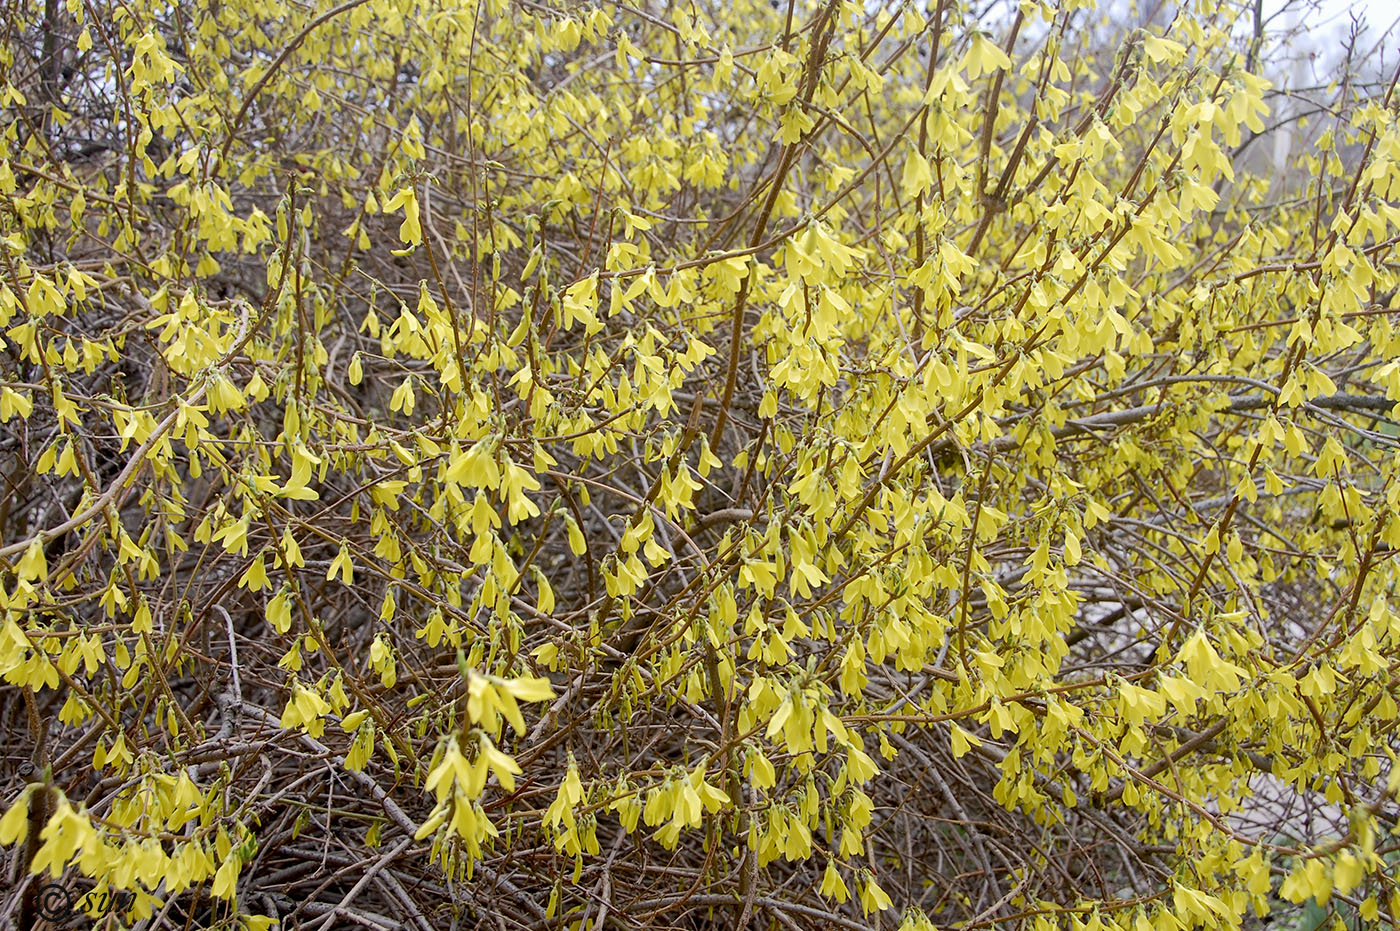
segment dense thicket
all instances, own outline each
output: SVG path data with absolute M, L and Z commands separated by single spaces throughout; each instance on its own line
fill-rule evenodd
M 1175 928 L 1394 922 L 1397 658 L 1397 246 L 1400 151 L 1394 61 L 1352 37 L 1342 72 L 1284 87 L 1261 76 L 1312 41 L 1236 0 L 1128 12 L 1083 2 L 602 2 L 18 0 L 5 8 L 0 52 L 0 839 L 10 880 L 3 920 L 23 929 L 75 920 L 52 888 L 127 892 L 107 926 L 295 928 Z

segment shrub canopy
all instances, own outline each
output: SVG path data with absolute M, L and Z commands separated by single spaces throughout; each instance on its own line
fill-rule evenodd
M 1387 923 L 1400 904 L 1394 871 L 1398 614 L 1396 255 L 1400 161 L 1395 80 L 1356 42 L 1336 83 L 1280 89 L 1261 75 L 1290 48 L 1254 4 L 1201 0 L 1132 21 L 1085 2 L 599 2 L 18 0 L 6 8 L 0 56 L 0 608 L 5 796 L 0 831 L 16 882 L 6 913 L 33 927 L 43 882 L 130 893 L 121 915 L 146 927 L 727 927 L 1187 929 L 1286 917 Z

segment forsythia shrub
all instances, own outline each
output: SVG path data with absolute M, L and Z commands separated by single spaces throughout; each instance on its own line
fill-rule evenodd
M 1390 925 L 1397 909 L 1397 728 L 1400 336 L 1396 298 L 1400 136 L 1394 75 L 1368 79 L 1361 45 L 1336 83 L 1282 90 L 1260 75 L 1287 47 L 1250 1 L 1195 0 L 1126 25 L 1085 0 L 563 2 L 558 0 L 13 0 L 0 46 L 0 699 L 5 921 L 24 930 L 53 919 L 52 883 L 95 915 L 95 892 L 125 893 L 106 925 L 153 928 L 1053 928 L 1159 931 L 1251 925 Z

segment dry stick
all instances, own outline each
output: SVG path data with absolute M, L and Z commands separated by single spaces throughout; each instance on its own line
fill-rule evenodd
M 1174 619 L 1166 632 L 1154 649 L 1155 653 L 1168 649 L 1178 633 L 1183 618 L 1192 612 L 1192 604 L 1199 593 L 1207 577 L 1217 551 L 1207 552 L 1182 604 L 1183 612 Z M 1218 539 L 1225 538 L 1241 500 L 1241 493 L 1237 489 L 1232 492 L 1223 514 L 1214 524 Z M 1300 344 L 1298 351 L 1285 364 L 1281 379 L 1282 384 L 1286 385 L 1294 369 L 1303 361 L 1304 349 Z M 1263 444 L 1257 444 L 1246 466 L 1246 476 L 1252 476 L 1264 449 Z M 1270 414 L 1278 410 L 1281 400 L 1281 391 L 1269 403 Z
M 930 46 L 924 85 L 924 92 L 926 97 L 931 86 L 937 64 L 943 26 L 943 12 L 944 0 L 937 1 L 933 34 Z M 923 267 L 926 250 L 924 222 L 924 193 L 921 189 L 915 198 L 915 268 Z M 914 288 L 912 303 L 914 335 L 913 344 L 916 348 L 922 344 L 924 288 Z M 920 155 L 924 154 L 927 144 L 928 104 L 925 100 L 920 109 L 919 128 L 917 148 Z
M 970 255 L 975 253 L 994 215 L 1004 209 L 1005 204 L 994 195 L 989 195 L 985 188 L 989 169 L 990 150 L 994 127 L 999 110 L 999 97 L 1007 68 L 999 68 L 988 92 L 987 113 L 984 121 L 978 172 L 978 196 L 982 199 L 984 207 L 982 217 L 966 252 Z M 1004 50 L 1009 58 L 1024 19 L 1024 11 L 1019 9 L 1006 41 Z M 1014 170 L 1019 154 L 1008 166 L 998 190 L 1002 188 L 1007 178 Z M 1034 123 L 1033 118 L 1028 123 L 1026 133 Z M 1026 139 L 1023 133 L 1022 142 Z
M 0 558 L 24 552 L 33 543 L 41 543 L 60 537 L 101 514 L 123 491 L 145 464 L 147 455 L 174 424 L 184 408 L 196 405 L 208 391 L 207 381 L 188 398 L 177 403 L 176 408 L 167 415 L 136 450 L 120 474 L 92 505 L 56 527 L 40 531 L 31 538 L 0 548 Z M 272 312 L 280 298 L 286 279 L 292 235 L 289 233 L 277 288 L 269 297 L 258 319 L 246 331 L 235 344 L 212 368 L 221 369 L 233 359 L 255 335 Z
M 226 165 L 228 153 L 247 112 L 262 90 L 289 57 L 316 28 L 333 18 L 363 4 L 367 0 L 348 0 L 338 6 L 327 11 L 309 22 L 291 41 L 271 64 L 268 69 L 249 91 L 242 104 L 230 123 L 225 141 L 220 153 L 219 166 Z
M 736 384 L 743 333 L 743 318 L 754 273 L 751 267 L 740 285 L 731 322 L 729 354 L 726 377 L 715 424 L 710 437 L 710 448 L 719 448 Z M 763 240 L 763 235 L 782 189 L 783 183 L 795 157 L 798 143 L 785 143 L 766 199 L 748 243 L 748 250 L 755 251 Z M 805 105 L 813 96 L 818 79 L 818 70 L 831 36 L 831 29 L 824 28 L 832 19 L 837 0 L 831 0 L 819 15 L 814 38 L 805 69 L 805 85 L 799 106 Z
M 1190 737 L 1187 741 L 1141 770 L 1141 775 L 1150 778 L 1155 776 L 1192 752 L 1209 744 L 1228 726 L 1230 718 L 1222 717 L 1208 728 Z M 1356 578 L 1353 582 L 1346 614 L 1350 617 L 1355 611 L 1365 579 L 1371 567 L 1384 525 L 1379 521 L 1373 532 L 1368 551 L 1363 558 Z M 1297 665 L 1308 647 L 1330 623 L 1342 606 L 1340 601 L 1306 639 L 1290 660 L 1290 665 L 1295 665 L 1294 678 L 1302 679 L 1310 667 L 1306 665 Z M 1106 800 L 1115 801 L 1121 796 L 1126 782 L 1105 795 Z M 1318 724 L 1320 733 L 1325 733 L 1325 726 L 1319 719 Z M 1379 695 L 1372 701 L 1372 706 L 1379 701 Z M 1316 707 L 1310 709 L 1316 718 Z
M 417 832 L 418 826 L 388 794 L 386 790 L 366 772 L 352 770 L 345 766 L 344 756 L 336 754 L 320 742 L 306 734 L 299 734 L 300 741 L 314 751 L 324 755 L 364 788 L 383 808 L 389 818 L 412 838 Z M 508 892 L 539 921 L 543 923 L 546 919 L 542 908 L 506 878 L 499 875 L 483 863 L 477 863 L 474 868 L 493 883 L 499 885 Z M 271 726 L 280 728 L 280 718 L 259 706 L 244 702 L 242 707 Z
M 241 704 L 243 700 L 239 671 L 239 662 L 233 622 L 229 613 L 221 604 L 216 604 L 212 606 L 224 619 L 230 650 L 230 663 L 232 696 L 235 701 Z
M 387 851 L 370 865 L 359 880 L 329 912 L 304 926 L 307 930 L 330 925 L 332 921 L 343 914 L 345 910 L 366 886 L 396 857 L 414 842 L 411 836 L 402 839 L 399 844 Z M 417 923 L 421 929 L 424 925 L 421 916 L 416 916 L 420 919 Z
M 966 640 L 968 605 L 970 598 L 970 574 L 977 541 L 978 528 L 988 490 L 988 485 L 995 460 L 995 449 L 993 448 L 988 456 L 985 464 L 969 533 L 968 547 L 965 557 L 962 576 L 962 593 L 960 601 L 960 614 L 958 630 L 958 666 L 965 670 L 967 661 L 967 644 Z
M 1003 363 L 998 364 L 999 370 L 987 385 L 977 389 L 973 398 L 950 419 L 943 422 L 917 443 L 888 470 L 884 470 L 876 481 L 871 484 L 850 515 L 834 535 L 836 540 L 844 538 L 872 504 L 884 484 L 907 464 L 919 456 L 944 434 L 979 406 L 987 390 L 996 386 L 1008 376 L 1017 358 L 1014 354 Z M 1073 296 L 1127 232 L 1132 223 L 1127 223 L 1106 243 L 1066 295 L 1064 301 Z M 1132 216 L 1140 215 L 1156 196 L 1158 186 L 1154 186 L 1145 196 Z M 1125 189 L 1125 195 L 1134 187 L 1145 165 L 1145 155 Z M 1026 348 L 1031 347 L 1047 327 L 1043 325 L 1023 343 Z M 1167 168 L 1168 172 L 1175 167 L 1182 155 L 1179 151 Z M 1160 139 L 1167 125 L 1165 121 L 1156 137 Z M 1085 250 L 1085 257 L 1095 244 L 1091 243 Z M 1029 288 L 1022 298 L 1022 304 L 1029 294 Z
M 128 464 L 113 482 L 92 505 L 55 527 L 40 531 L 31 538 L 0 548 L 0 556 L 11 556 L 25 551 L 31 544 L 44 542 L 61 536 L 100 515 L 134 477 L 145 463 L 146 455 L 174 423 L 181 411 L 180 406 L 159 423 L 148 439 L 136 450 Z M 193 405 L 203 398 L 207 388 L 201 385 L 183 404 Z
M 759 896 L 753 899 L 753 904 L 772 910 L 780 910 L 801 915 L 854 931 L 871 931 L 871 926 L 860 923 L 836 912 L 826 911 L 795 902 Z M 702 894 L 689 897 L 689 903 L 697 906 L 732 905 L 737 904 L 734 895 L 716 894 Z M 634 903 L 636 908 L 645 908 L 666 905 L 678 901 L 681 896 L 672 896 Z

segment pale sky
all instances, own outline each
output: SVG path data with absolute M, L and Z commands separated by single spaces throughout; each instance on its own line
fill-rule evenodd
M 1322 4 L 1325 18 L 1342 24 L 1347 21 L 1349 12 L 1364 13 L 1373 29 L 1382 30 L 1390 26 L 1396 17 L 1400 15 L 1400 8 L 1390 0 L 1323 0 Z
M 1317 22 L 1309 24 L 1329 32 L 1346 30 L 1351 13 L 1363 14 L 1373 36 L 1378 39 L 1385 30 L 1393 26 L 1400 13 L 1400 5 L 1393 0 L 1319 0 L 1320 12 L 1308 15 L 1317 18 Z M 1265 16 L 1273 10 L 1277 10 L 1282 4 L 1277 0 L 1265 0 Z M 1393 50 L 1400 47 L 1400 38 L 1393 32 L 1388 43 Z M 1284 20 L 1290 14 L 1284 14 Z
M 1356 50 L 1383 73 L 1393 73 L 1400 48 L 1400 2 L 1392 0 L 1293 0 L 1292 8 L 1280 14 L 1286 0 L 1264 0 L 1264 14 L 1270 32 L 1276 35 L 1296 27 L 1306 27 L 1310 40 L 1308 49 L 1293 48 L 1293 52 L 1303 52 L 1305 57 L 1287 56 L 1292 60 L 1264 62 L 1264 71 L 1273 79 L 1285 78 L 1289 84 L 1306 85 L 1312 77 L 1324 81 L 1335 76 L 1342 52 L 1342 42 L 1349 30 L 1353 13 L 1364 20 L 1366 30 Z M 1307 62 L 1314 54 L 1315 60 Z

